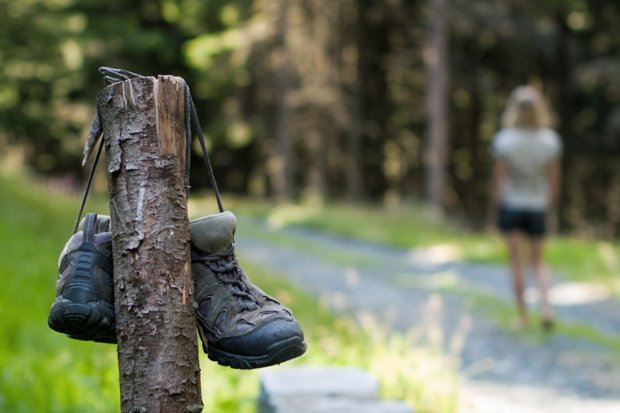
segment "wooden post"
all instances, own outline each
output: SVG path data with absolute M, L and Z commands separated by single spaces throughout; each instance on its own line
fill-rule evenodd
M 189 251 L 190 234 L 187 213 L 187 200 L 185 168 L 185 83 L 183 79 L 171 76 L 137 78 L 112 84 L 101 91 L 97 98 L 97 106 L 105 139 L 107 172 L 110 195 L 110 213 L 112 220 L 115 299 L 122 412 L 202 412 L 202 406 L 192 281 Z

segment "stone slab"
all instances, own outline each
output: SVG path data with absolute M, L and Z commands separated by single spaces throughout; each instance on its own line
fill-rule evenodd
M 371 375 L 363 370 L 352 367 L 298 367 L 296 368 L 274 369 L 261 372 L 260 378 L 261 386 L 261 395 L 265 394 L 273 398 L 309 396 L 322 396 L 343 397 L 364 400 L 370 400 L 378 398 L 379 385 L 377 380 Z
M 360 400 L 336 397 L 324 397 L 320 398 L 294 398 L 275 402 L 270 413 L 413 413 L 413 409 L 405 403 L 400 401 Z
M 258 413 L 413 413 L 413 409 L 403 402 L 378 400 L 379 385 L 377 379 L 365 371 L 354 367 L 307 367 L 267 369 L 260 374 L 260 391 L 258 403 Z

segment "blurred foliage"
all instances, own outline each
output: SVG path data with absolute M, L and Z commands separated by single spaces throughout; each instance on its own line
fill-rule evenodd
M 0 83 L 0 149 L 9 144 L 27 147 L 27 160 L 37 171 L 48 174 L 78 174 L 81 141 L 95 111 L 95 95 L 103 85 L 96 68 L 103 65 L 122 67 L 144 74 L 172 73 L 186 78 L 192 87 L 221 186 L 229 191 L 267 196 L 277 192 L 277 175 L 290 168 L 291 191 L 287 196 L 298 199 L 372 199 L 394 205 L 424 198 L 427 62 L 433 52 L 427 44 L 428 1 L 382 0 L 303 1 L 245 0 L 89 0 L 0 0 Z M 498 120 L 509 90 L 522 83 L 541 85 L 555 110 L 557 126 L 565 142 L 563 195 L 559 223 L 561 229 L 614 239 L 620 233 L 620 70 L 620 3 L 600 0 L 558 0 L 539 2 L 524 0 L 450 0 L 446 18 L 450 49 L 448 190 L 445 195 L 446 211 L 477 229 L 483 225 L 491 159 L 487 148 L 498 126 Z M 201 163 L 195 164 L 194 187 L 208 183 Z M 281 140 L 286 141 L 291 150 L 280 153 Z

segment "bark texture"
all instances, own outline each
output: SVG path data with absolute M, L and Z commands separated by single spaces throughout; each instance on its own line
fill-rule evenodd
M 428 77 L 428 119 L 429 125 L 426 158 L 426 184 L 428 200 L 433 210 L 439 214 L 443 213 L 446 184 L 446 176 L 448 144 L 448 43 L 446 31 L 446 0 L 430 0 L 430 14 L 431 18 L 429 32 L 429 45 L 427 53 Z
M 201 412 L 202 407 L 192 282 L 189 249 L 190 236 L 187 209 L 185 166 L 184 80 L 170 76 L 140 78 L 113 84 L 102 90 L 96 100 L 105 138 L 106 156 L 113 238 L 115 298 L 122 412 Z

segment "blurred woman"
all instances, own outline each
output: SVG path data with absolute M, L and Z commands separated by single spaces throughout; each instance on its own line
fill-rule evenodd
M 557 201 L 560 178 L 560 159 L 562 151 L 562 143 L 557 133 L 550 128 L 550 113 L 541 94 L 532 86 L 522 86 L 515 89 L 510 96 L 502 118 L 502 128 L 495 136 L 492 143 L 492 153 L 494 158 L 493 183 L 491 198 L 496 223 L 505 237 L 509 253 L 510 268 L 518 312 L 518 324 L 521 329 L 528 325 L 528 314 L 524 296 L 524 278 L 520 247 L 522 238 L 527 239 L 531 257 L 531 262 L 539 289 L 543 328 L 550 329 L 553 325 L 553 310 L 548 300 L 549 278 L 543 259 L 543 252 L 546 229 L 546 217 L 553 204 Z

